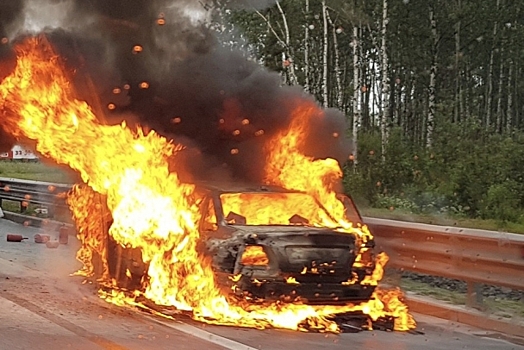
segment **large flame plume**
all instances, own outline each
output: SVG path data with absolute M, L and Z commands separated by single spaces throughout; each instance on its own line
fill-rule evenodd
M 23 137 L 36 141 L 37 150 L 42 154 L 76 170 L 91 190 L 76 189 L 69 201 L 84 245 L 78 256 L 86 266 L 82 272 L 87 275 L 93 273 L 93 267 L 88 265 L 93 253 L 105 249 L 102 243 L 93 243 L 94 232 L 102 230 L 89 217 L 89 213 L 96 210 L 97 200 L 104 198 L 113 220 L 109 229 L 110 235 L 122 246 L 140 249 L 148 269 L 142 296 L 160 305 L 174 306 L 180 309 L 191 311 L 193 318 L 211 323 L 261 328 L 274 327 L 300 330 L 313 328 L 322 331 L 338 331 L 338 325 L 328 317 L 340 313 L 360 311 L 375 319 L 384 316 L 396 316 L 395 328 L 400 330 L 414 328 L 414 322 L 396 293 L 377 291 L 374 299 L 358 305 L 324 306 L 273 303 L 251 304 L 231 299 L 221 294 L 216 285 L 213 273 L 205 258 L 196 253 L 199 234 L 196 224 L 200 217 L 196 204 L 195 185 L 181 182 L 176 172 L 170 171 L 168 159 L 182 150 L 181 146 L 160 136 L 152 131 L 132 130 L 124 124 L 111 126 L 101 124 L 87 103 L 77 100 L 58 57 L 44 38 L 29 38 L 16 47 L 17 63 L 15 70 L 0 83 L 0 101 L 4 129 L 17 137 Z M 342 173 L 334 160 L 316 161 L 300 154 L 300 127 L 306 127 L 299 121 L 305 111 L 297 109 L 294 121 L 275 144 L 275 148 L 268 150 L 267 181 L 289 188 L 301 190 L 314 195 L 333 215 L 334 222 L 329 225 L 350 233 L 356 233 L 363 241 L 371 237 L 366 227 L 354 227 L 343 219 L 343 205 L 338 201 L 331 185 Z M 382 269 L 386 259 L 382 254 L 372 281 L 376 284 L 382 277 Z M 122 295 L 116 292 L 105 296 L 115 303 L 123 302 Z M 315 106 L 305 105 L 306 113 L 320 113 Z M 316 225 L 327 225 L 328 218 L 322 218 Z M 299 177 L 294 177 L 294 172 L 300 172 Z M 98 198 L 93 192 L 103 195 Z
M 290 127 L 280 132 L 267 146 L 268 150 L 268 159 L 266 163 L 266 181 L 286 188 L 306 192 L 321 202 L 335 220 L 334 222 L 326 218 L 320 222 L 323 226 L 332 227 L 341 226 L 357 235 L 364 243 L 372 237 L 366 227 L 354 228 L 352 223 L 345 219 L 344 205 L 336 196 L 336 185 L 342 177 L 342 171 L 337 161 L 331 158 L 321 159 L 314 159 L 299 152 L 305 145 L 304 135 L 308 134 L 308 126 L 313 118 L 323 118 L 322 110 L 310 101 L 304 101 L 294 110 Z M 334 138 L 340 135 L 333 135 Z

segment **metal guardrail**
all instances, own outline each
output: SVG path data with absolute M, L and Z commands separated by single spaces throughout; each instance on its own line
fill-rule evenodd
M 375 236 L 378 249 L 384 250 L 390 256 L 389 267 L 448 278 L 456 279 L 468 282 L 469 294 L 473 294 L 478 283 L 507 287 L 524 291 L 524 235 L 481 230 L 423 224 L 365 217 L 364 222 L 368 225 Z M 0 178 L 0 208 L 3 200 L 20 202 L 21 213 L 30 203 L 46 206 L 52 213 L 54 208 L 65 208 L 64 195 L 70 190 L 71 185 L 6 178 Z
M 449 227 L 365 217 L 364 221 L 374 234 L 378 249 L 384 250 L 390 257 L 388 266 L 404 270 L 464 281 L 468 284 L 467 302 L 468 306 L 476 306 L 483 303 L 478 283 L 498 286 L 502 286 L 518 290 L 524 290 L 524 235 L 500 232 L 453 227 Z
M 5 200 L 19 203 L 20 212 L 24 214 L 31 204 L 37 205 L 48 210 L 48 215 L 52 216 L 56 209 L 66 209 L 67 206 L 64 200 L 68 191 L 71 189 L 71 185 L 46 182 L 34 181 L 0 177 L 0 208 Z

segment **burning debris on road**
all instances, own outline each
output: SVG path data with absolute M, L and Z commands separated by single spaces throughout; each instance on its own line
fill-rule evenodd
M 89 277 L 98 272 L 107 287 L 101 292 L 105 299 L 116 304 L 136 305 L 143 300 L 189 312 L 194 319 L 209 323 L 259 328 L 274 327 L 298 330 L 341 331 L 335 316 L 359 312 L 372 320 L 392 320 L 395 330 L 409 330 L 416 326 L 397 290 L 387 291 L 377 288 L 388 256 L 379 253 L 373 261 L 373 238 L 367 227 L 347 216 L 347 206 L 337 193 L 342 173 L 337 159 L 348 158 L 344 138 L 332 135 L 344 135 L 344 117 L 337 111 L 320 109 L 314 101 L 295 88 L 280 88 L 277 75 L 269 74 L 240 55 L 220 47 L 204 27 L 197 31 L 169 25 L 174 21 L 165 13 L 161 30 L 169 28 L 186 39 L 184 48 L 171 57 L 154 44 L 158 28 L 151 29 L 151 14 L 142 15 L 132 6 L 117 19 L 110 2 L 94 1 L 95 8 L 74 7 L 74 11 L 94 11 L 112 30 L 115 57 L 134 57 L 120 60 L 110 67 L 118 67 L 104 84 L 100 79 L 109 71 L 97 55 L 87 49 L 101 44 L 92 38 L 80 38 L 76 32 L 57 31 L 37 36 L 26 36 L 13 41 L 16 63 L 0 84 L 1 128 L 14 137 L 32 140 L 41 154 L 77 171 L 85 185 L 75 187 L 68 199 L 83 246 L 77 256 L 85 265 L 79 273 Z M 297 263 L 289 268 L 291 273 L 282 283 L 291 294 L 296 283 L 308 283 L 302 273 L 319 285 L 318 275 L 332 276 L 339 290 L 357 289 L 353 302 L 316 304 L 299 300 L 270 300 L 267 293 L 238 297 L 221 289 L 213 256 L 220 256 L 220 250 L 206 254 L 202 244 L 208 242 L 199 228 L 206 219 L 202 205 L 209 198 L 200 193 L 200 181 L 218 180 L 245 181 L 272 186 L 305 196 L 294 202 L 290 198 L 256 199 L 234 194 L 220 202 L 214 198 L 216 232 L 233 240 L 242 238 L 242 243 L 226 246 L 234 265 L 228 277 L 244 283 L 249 279 L 250 288 L 235 287 L 253 293 L 253 284 L 263 286 L 270 280 L 264 269 L 275 262 L 270 245 L 288 247 L 265 231 L 253 237 L 253 230 L 239 228 L 234 234 L 234 226 L 292 226 L 296 232 L 280 235 L 282 240 L 317 235 L 333 241 L 315 245 L 309 255 L 304 248 L 293 250 L 291 241 L 288 257 L 293 256 Z M 133 250 L 139 252 L 136 261 L 123 274 L 137 283 L 130 289 L 111 272 L 110 239 L 118 251 Z M 340 270 L 330 255 L 337 251 L 345 263 Z M 128 91 L 122 102 L 112 100 L 123 91 Z M 172 33 L 166 32 L 159 38 L 170 39 Z M 111 114 L 101 107 L 111 105 Z M 267 279 L 258 281 L 256 272 Z M 244 257 L 240 251 L 254 254 Z

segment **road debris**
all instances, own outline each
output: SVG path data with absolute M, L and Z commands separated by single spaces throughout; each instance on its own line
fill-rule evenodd
M 49 248 L 59 248 L 57 247 L 61 244 L 57 241 L 50 241 L 46 242 L 46 247 Z
M 35 234 L 34 239 L 35 243 L 48 243 L 46 242 L 50 241 L 50 235 L 46 234 Z
M 7 234 L 7 241 L 10 242 L 21 242 L 23 240 L 27 239 L 27 237 L 23 237 L 22 235 L 16 234 Z
M 66 226 L 62 226 L 59 230 L 59 244 L 68 244 L 69 232 L 70 231 Z

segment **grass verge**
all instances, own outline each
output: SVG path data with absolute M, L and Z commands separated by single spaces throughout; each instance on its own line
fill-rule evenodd
M 29 161 L 3 160 L 0 163 L 0 177 L 12 178 L 37 181 L 41 181 L 59 183 L 74 183 L 74 176 L 72 171 L 68 170 L 61 166 L 49 164 L 41 162 Z
M 519 223 L 503 222 L 495 220 L 474 219 L 466 218 L 456 218 L 442 215 L 420 214 L 414 214 L 407 211 L 396 209 L 392 210 L 379 208 L 361 207 L 360 209 L 361 215 L 371 217 L 396 220 L 404 221 L 449 226 L 453 226 L 476 229 L 480 229 L 524 234 L 524 224 Z
M 38 213 L 37 209 L 46 208 L 45 206 L 34 204 L 30 204 L 23 213 L 20 210 L 20 203 L 14 201 L 6 200 L 2 200 L 2 210 L 15 213 L 20 213 L 24 215 L 42 218 L 45 219 L 50 219 L 62 222 L 68 223 L 72 223 L 72 215 L 69 210 L 63 209 L 58 210 L 52 215 Z

